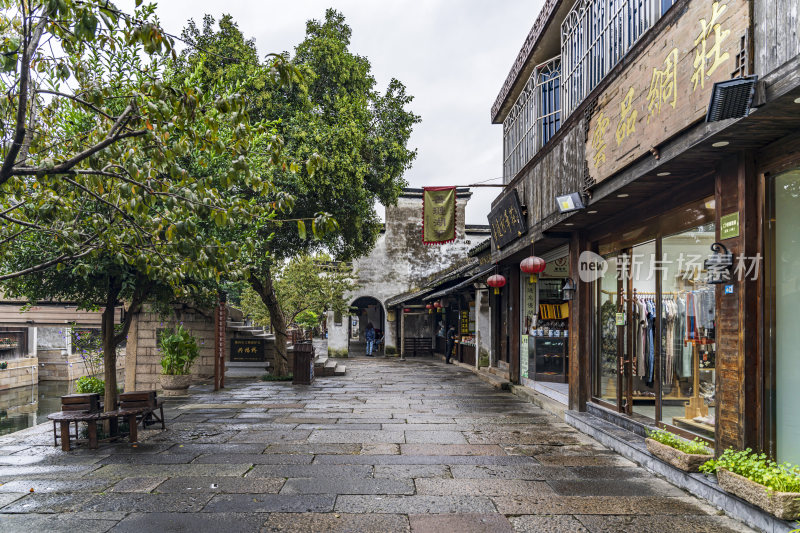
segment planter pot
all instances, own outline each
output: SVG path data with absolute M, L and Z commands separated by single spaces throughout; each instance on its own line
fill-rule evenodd
M 163 396 L 183 396 L 187 394 L 187 391 L 192 381 L 192 375 L 161 375 L 160 377 L 160 381 L 163 391 Z
M 699 454 L 689 454 L 672 447 L 649 438 L 646 438 L 646 444 L 647 448 L 650 453 L 677 468 L 683 471 L 690 472 L 698 472 L 700 466 L 709 460 L 713 459 L 713 455 Z
M 800 493 L 792 493 L 768 491 L 764 486 L 725 469 L 720 468 L 717 473 L 718 481 L 721 488 L 743 499 L 780 519 L 789 520 L 800 518 Z

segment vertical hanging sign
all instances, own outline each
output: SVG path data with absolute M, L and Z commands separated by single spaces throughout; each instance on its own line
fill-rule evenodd
M 427 245 L 434 244 L 442 244 L 455 240 L 456 234 L 456 187 L 424 187 L 423 192 L 423 243 Z
M 225 357 L 225 337 L 227 321 L 227 315 L 226 300 L 223 295 L 216 308 L 215 319 L 214 368 L 215 373 L 214 390 L 218 390 L 224 387 Z

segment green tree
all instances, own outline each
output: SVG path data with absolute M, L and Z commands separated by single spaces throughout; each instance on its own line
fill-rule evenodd
M 253 216 L 269 220 L 271 208 L 227 192 L 232 187 L 262 194 L 265 181 L 250 171 L 254 160 L 262 170 L 282 160 L 275 132 L 262 124 L 251 126 L 243 98 L 233 88 L 214 85 L 201 90 L 202 62 L 180 79 L 164 77 L 164 60 L 173 40 L 154 24 L 152 7 L 141 8 L 133 17 L 117 11 L 106 2 L 59 0 L 55 2 L 25 3 L 8 17 L 3 11 L 3 34 L 19 35 L 20 46 L 12 53 L 16 70 L 7 69 L 0 79 L 11 96 L 0 103 L 3 123 L 17 125 L 12 136 L 3 137 L 4 158 L 0 187 L 0 279 L 7 294 L 23 295 L 33 301 L 51 299 L 75 301 L 85 308 L 103 307 L 102 331 L 107 409 L 114 409 L 116 395 L 115 348 L 125 339 L 131 318 L 146 301 L 165 303 L 177 298 L 207 301 L 215 295 L 221 276 L 242 277 L 239 243 L 223 238 L 228 227 L 248 225 Z M 268 66 L 278 85 L 295 71 L 275 56 Z M 127 311 L 119 332 L 115 332 L 114 308 L 124 303 Z M 50 40 L 63 50 L 63 55 L 48 54 Z M 93 16 L 96 26 L 90 36 L 84 27 Z M 22 124 L 22 145 L 17 147 L 18 124 Z M 212 168 L 213 172 L 192 172 L 196 169 Z M 263 151 L 253 156 L 251 146 Z
M 0 280 L 33 273 L 59 264 L 111 250 L 127 264 L 143 263 L 142 254 L 158 256 L 166 247 L 187 245 L 197 231 L 188 221 L 197 214 L 223 227 L 231 217 L 242 216 L 248 206 L 224 201 L 218 189 L 230 187 L 234 181 L 247 181 L 258 191 L 261 183 L 250 171 L 248 156 L 251 139 L 260 139 L 276 161 L 281 147 L 268 145 L 273 133 L 251 128 L 242 98 L 234 88 L 199 90 L 202 68 L 186 73 L 180 85 L 162 82 L 164 61 L 172 54 L 174 39 L 156 24 L 153 5 L 141 7 L 129 16 L 104 0 L 51 0 L 16 2 L 0 0 L 0 88 L 5 96 L 0 101 L 0 149 L 2 153 L 0 173 L 0 257 L 15 253 L 17 243 L 35 233 L 48 234 L 49 246 L 40 250 L 39 260 L 20 270 L 0 270 Z M 183 163 L 190 154 L 196 165 L 216 168 L 215 180 L 199 179 Z M 269 62 L 270 72 L 282 79 L 294 72 L 279 55 Z M 195 267 L 187 261 L 173 274 L 176 281 Z M 94 203 L 105 204 L 107 216 L 91 208 Z
M 319 318 L 327 311 L 346 314 L 349 305 L 344 296 L 357 288 L 356 275 L 349 263 L 335 262 L 327 255 L 312 256 L 308 255 L 301 255 L 284 262 L 276 272 L 275 277 L 276 296 L 288 323 L 299 323 L 297 317 L 306 310 L 311 312 Z M 250 287 L 243 291 L 241 305 L 242 310 L 254 323 L 265 326 L 271 323 L 269 311 L 260 296 Z
M 375 243 L 380 227 L 374 203 L 393 204 L 406 184 L 402 176 L 417 154 L 406 147 L 412 130 L 420 118 L 406 109 L 411 100 L 401 82 L 392 79 L 384 93 L 378 91 L 367 59 L 349 51 L 351 32 L 342 15 L 334 10 L 328 10 L 323 21 L 308 21 L 306 36 L 289 59 L 300 72 L 299 83 L 277 86 L 265 82 L 264 65 L 258 61 L 252 41 L 246 41 L 230 17 L 224 17 L 215 31 L 211 17 L 206 17 L 202 30 L 191 24 L 183 35 L 186 40 L 199 45 L 181 55 L 178 72 L 189 72 L 202 63 L 207 81 L 223 79 L 227 85 L 241 87 L 249 114 L 255 119 L 272 120 L 287 159 L 307 165 L 270 165 L 261 171 L 271 184 L 264 195 L 244 190 L 237 192 L 254 203 L 274 206 L 279 215 L 266 211 L 249 226 L 236 229 L 229 239 L 248 243 L 248 249 L 240 256 L 248 269 L 247 281 L 266 307 L 276 339 L 276 374 L 285 374 L 288 370 L 286 355 L 287 323 L 291 321 L 276 288 L 276 280 L 282 264 L 288 258 L 321 251 L 329 253 L 337 260 L 348 260 L 368 252 Z M 236 58 L 236 68 L 231 68 L 222 61 L 209 60 L 210 56 Z M 308 237 L 308 221 L 313 237 Z

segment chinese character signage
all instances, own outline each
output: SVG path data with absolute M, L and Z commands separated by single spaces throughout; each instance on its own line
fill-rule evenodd
M 423 191 L 423 244 L 441 244 L 455 240 L 456 234 L 456 187 L 425 187 Z
M 265 358 L 264 341 L 256 339 L 239 339 L 235 338 L 231 340 L 231 347 L 230 362 L 261 362 L 266 360 Z
M 527 232 L 527 224 L 524 215 L 522 214 L 516 189 L 512 189 L 510 193 L 506 194 L 495 206 L 490 212 L 488 217 L 493 241 L 496 248 L 501 249 L 523 235 Z
M 740 236 L 739 235 L 739 212 L 735 212 L 730 214 L 722 216 L 720 219 L 720 240 L 723 240 Z
M 627 69 L 599 96 L 590 120 L 586 146 L 586 155 L 590 176 L 597 182 L 606 179 L 682 130 L 705 117 L 714 82 L 727 80 L 737 68 L 742 39 L 750 26 L 749 3 L 745 0 L 722 0 L 713 2 L 691 2 L 678 20 L 653 39 Z

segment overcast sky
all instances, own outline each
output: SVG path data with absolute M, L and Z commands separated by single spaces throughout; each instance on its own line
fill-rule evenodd
M 403 82 L 414 99 L 410 108 L 423 118 L 411 137 L 410 146 L 418 149 L 418 158 L 405 176 L 411 187 L 472 184 L 502 175 L 502 126 L 490 124 L 490 108 L 542 5 L 542 0 L 504 0 L 497 2 L 482 0 L 259 0 L 160 0 L 158 11 L 162 24 L 169 33 L 179 34 L 188 19 L 193 17 L 199 24 L 206 12 L 218 19 L 224 13 L 231 14 L 247 38 L 254 38 L 260 53 L 291 51 L 303 38 L 307 19 L 322 19 L 326 8 L 332 7 L 342 12 L 352 29 L 351 50 L 369 59 L 382 92 L 393 76 Z M 499 188 L 476 188 L 467 209 L 467 223 L 486 224 L 491 200 L 498 194 Z M 120 0 L 117 5 L 131 12 L 134 0 Z

